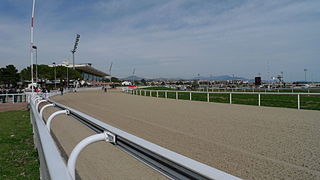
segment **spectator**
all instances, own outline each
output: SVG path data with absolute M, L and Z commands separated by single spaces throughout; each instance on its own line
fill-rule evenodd
M 61 96 L 62 94 L 63 96 L 63 91 L 64 91 L 63 87 L 60 87 Z

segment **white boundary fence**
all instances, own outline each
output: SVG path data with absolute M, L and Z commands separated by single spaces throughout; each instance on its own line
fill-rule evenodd
M 214 168 L 169 150 L 109 125 L 81 112 L 53 101 L 47 98 L 43 98 L 36 94 L 29 94 L 31 110 L 30 110 L 34 133 L 34 140 L 39 153 L 40 165 L 41 179 L 54 179 L 58 180 L 63 179 L 76 179 L 75 170 L 77 158 L 83 148 L 92 143 L 98 141 L 105 141 L 113 144 L 128 153 L 132 156 L 156 170 L 171 179 L 226 179 L 235 180 L 240 179 L 236 177 Z M 50 123 L 57 114 L 63 114 L 71 116 L 89 128 L 95 131 L 98 134 L 87 137 L 83 140 L 74 148 L 69 157 L 67 165 L 64 163 L 56 144 L 50 133 Z M 42 113 L 44 109 L 51 106 L 54 106 L 62 110 L 53 113 L 49 118 L 46 125 L 43 119 Z M 51 105 L 44 105 L 39 111 L 38 107 L 41 102 L 46 102 Z M 55 95 L 53 93 L 49 95 Z
M 12 104 L 25 102 L 27 101 L 26 96 L 26 94 L 24 93 L 15 93 L 13 94 L 0 94 L 0 104 L 3 103 L 12 103 Z
M 137 95 L 141 95 L 145 96 L 149 95 L 151 97 L 159 97 L 159 93 L 164 93 L 164 98 L 168 98 L 168 93 L 175 93 L 175 99 L 179 100 L 179 93 L 188 93 L 189 95 L 189 101 L 193 100 L 192 95 L 193 94 L 206 94 L 206 101 L 211 103 L 210 98 L 210 94 L 212 99 L 213 97 L 214 99 L 214 94 L 228 94 L 229 96 L 229 104 L 233 104 L 233 96 L 231 96 L 235 94 L 250 95 L 257 95 L 257 105 L 261 107 L 261 95 L 293 95 L 297 97 L 297 102 L 296 100 L 297 108 L 297 109 L 301 109 L 301 96 L 304 95 L 312 96 L 313 95 L 320 95 L 320 93 L 291 93 L 271 92 L 213 92 L 193 91 L 181 91 L 161 90 L 155 90 L 137 89 L 133 89 L 125 91 L 125 92 L 130 94 Z M 155 93 L 155 96 L 152 95 L 152 93 Z

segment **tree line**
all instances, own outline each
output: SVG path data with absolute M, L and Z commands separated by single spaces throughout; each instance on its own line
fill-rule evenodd
M 7 65 L 6 67 L 0 68 L 0 84 L 4 85 L 6 87 L 15 87 L 17 86 L 19 82 L 22 82 L 18 85 L 22 85 L 26 82 L 30 83 L 31 77 L 31 68 L 30 66 L 23 69 L 19 72 L 18 72 L 17 68 L 13 65 Z M 52 81 L 53 80 L 55 79 L 55 70 L 56 72 L 56 79 L 61 81 L 59 82 L 66 81 L 67 79 L 67 67 L 62 66 L 50 67 L 47 65 L 33 65 L 34 73 L 33 72 L 34 80 L 36 79 L 36 67 L 38 71 L 38 82 L 44 82 L 48 80 Z M 74 69 L 68 68 L 68 78 L 69 80 L 76 79 L 81 79 L 82 77 L 80 73 Z

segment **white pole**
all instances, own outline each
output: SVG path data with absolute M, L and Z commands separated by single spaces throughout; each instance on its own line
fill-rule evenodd
M 69 88 L 69 76 L 68 76 L 68 66 L 67 66 L 67 89 Z M 68 64 L 69 65 L 69 64 Z
M 38 67 L 37 56 L 37 45 L 35 50 L 36 52 L 36 58 L 35 56 L 36 62 L 36 79 L 35 77 L 36 80 L 36 84 L 38 81 L 38 69 L 37 65 Z
M 58 116 L 56 115 L 65 114 L 69 114 L 68 110 L 59 110 L 61 111 L 57 111 L 50 115 L 47 121 L 46 126 L 50 134 L 51 128 L 51 123 L 54 117 Z
M 207 93 L 207 102 L 210 102 L 209 97 L 209 93 Z
M 298 98 L 297 96 L 298 100 L 297 104 L 298 103 L 297 105 L 299 110 L 300 108 L 300 94 L 298 94 Z
M 165 91 L 165 98 L 167 98 L 167 91 Z
M 192 93 L 190 91 L 190 93 L 189 97 L 191 102 L 192 99 Z
M 34 81 L 33 72 L 33 49 L 34 37 L 33 32 L 34 24 L 34 20 L 35 4 L 35 0 L 33 0 L 32 10 L 31 25 L 31 31 L 30 46 L 30 56 L 31 72 L 31 77 L 32 89 L 32 93 L 34 92 L 34 88 L 33 85 Z
M 108 136 L 104 133 L 99 133 L 101 134 L 96 134 L 88 137 L 84 139 L 78 144 L 76 146 L 72 151 L 70 155 L 67 163 L 67 167 L 73 179 L 75 179 L 75 175 L 76 163 L 78 157 L 81 151 L 88 145 L 98 141 L 102 141 L 104 140 L 108 141 Z
M 178 92 L 176 90 L 176 99 L 178 99 Z
M 230 104 L 232 104 L 232 94 L 230 92 Z
M 258 97 L 258 106 L 261 106 L 261 96 L 259 92 Z
M 159 96 L 159 94 L 157 90 L 156 93 L 157 99 Z

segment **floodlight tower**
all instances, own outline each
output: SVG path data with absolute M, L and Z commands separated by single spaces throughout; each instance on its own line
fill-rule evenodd
M 112 82 L 112 77 L 111 72 L 113 63 L 112 61 L 109 68 L 110 82 Z
M 72 54 L 73 62 L 73 69 L 75 69 L 75 65 L 74 54 L 76 51 L 78 44 L 80 36 L 78 33 L 76 36 L 76 39 L 73 50 L 71 50 Z
M 133 70 L 132 81 L 132 85 L 134 85 L 134 80 L 135 68 Z
M 307 82 L 307 69 L 304 69 L 305 75 L 305 82 Z

